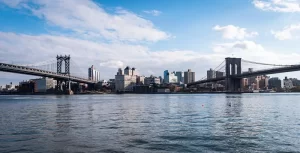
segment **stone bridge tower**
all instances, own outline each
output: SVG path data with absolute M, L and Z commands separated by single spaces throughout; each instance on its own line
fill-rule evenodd
M 226 83 L 226 87 L 225 87 L 227 92 L 240 92 L 241 90 L 241 80 L 243 79 L 237 78 L 234 76 L 242 74 L 241 62 L 241 58 L 229 58 L 229 57 L 225 59 L 226 61 L 226 77 L 225 81 Z

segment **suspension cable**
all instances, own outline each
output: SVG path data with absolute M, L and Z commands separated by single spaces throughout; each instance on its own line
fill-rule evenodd
M 42 66 L 51 64 L 57 61 L 52 59 L 51 60 L 40 62 L 35 63 L 31 64 L 23 64 L 20 66 L 34 67 Z
M 221 64 L 218 65 L 217 67 L 212 70 L 215 71 L 218 67 L 219 69 L 217 71 L 219 71 L 222 70 L 225 67 L 225 65 L 223 65 L 225 63 L 225 60 L 223 62 L 221 62 Z M 207 75 L 206 75 L 199 80 L 200 81 L 207 79 Z M 221 68 L 219 68 L 220 66 L 222 66 Z M 222 65 L 223 65 L 223 66 Z
M 288 66 L 286 67 L 295 66 L 293 65 L 286 65 L 276 64 L 272 64 L 257 62 L 251 61 L 242 59 L 243 62 L 254 64 L 262 65 L 275 66 Z

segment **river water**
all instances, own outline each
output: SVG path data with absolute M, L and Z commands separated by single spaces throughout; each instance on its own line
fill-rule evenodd
M 237 95 L 215 94 L 204 94 L 142 95 L 127 94 L 123 95 L 83 95 L 61 96 L 0 96 L 0 152 L 102 152 L 134 152 L 138 153 L 151 152 L 277 152 L 295 152 L 300 151 L 300 94 L 243 94 Z

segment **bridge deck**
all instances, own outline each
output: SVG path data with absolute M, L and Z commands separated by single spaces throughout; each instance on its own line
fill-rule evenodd
M 254 76 L 264 75 L 280 73 L 291 72 L 295 71 L 299 71 L 300 69 L 300 65 L 294 65 L 292 66 L 283 67 L 272 69 L 262 70 L 251 72 L 249 72 L 243 73 L 239 75 L 231 75 L 230 78 L 248 78 Z M 187 84 L 187 86 L 190 86 L 204 83 L 215 82 L 219 81 L 224 80 L 227 78 L 225 77 L 219 77 L 221 78 L 217 78 L 206 80 L 202 80 L 194 82 Z
M 4 63 L 0 63 L 0 71 L 16 73 L 23 74 L 38 76 L 54 78 L 55 79 L 68 80 L 76 82 L 83 83 L 91 84 L 95 83 L 94 81 L 85 79 L 84 78 L 74 77 L 76 76 L 71 76 L 63 74 L 59 74 L 55 72 L 48 71 L 32 68 L 21 66 L 9 64 Z

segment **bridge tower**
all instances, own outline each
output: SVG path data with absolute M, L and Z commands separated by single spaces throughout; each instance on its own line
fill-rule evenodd
M 241 62 L 241 58 L 231 58 L 229 57 L 225 59 L 226 63 L 226 69 L 225 67 L 226 75 L 226 81 L 225 79 L 226 85 L 226 91 L 229 92 L 237 92 L 241 91 L 241 80 L 240 78 L 236 78 L 235 75 L 240 75 L 242 73 Z
M 61 56 L 57 55 L 57 73 L 60 74 L 64 74 L 70 76 L 70 55 L 67 56 L 66 54 L 65 56 L 59 55 Z M 62 90 L 63 88 L 62 89 L 63 84 L 65 84 L 67 87 L 68 85 L 69 92 L 71 89 L 71 83 L 69 80 L 68 83 L 64 83 L 63 82 L 63 80 L 57 80 L 58 82 L 57 81 L 57 86 L 59 87 L 58 89 Z M 64 61 L 65 67 L 64 72 L 62 72 L 62 67 Z
M 70 75 L 70 54 L 69 56 L 65 55 L 65 56 L 60 55 L 59 57 L 57 54 L 57 73 L 62 74 L 66 74 Z M 64 61 L 65 65 L 65 72 L 62 72 L 62 65 Z

